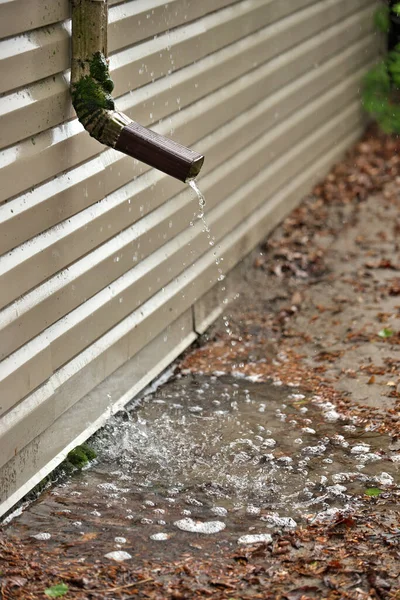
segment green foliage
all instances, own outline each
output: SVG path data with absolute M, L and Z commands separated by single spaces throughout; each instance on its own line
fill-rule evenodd
M 365 109 L 377 122 L 382 130 L 386 133 L 400 133 L 400 106 L 398 100 L 400 97 L 400 45 L 397 45 L 394 49 L 387 53 L 380 63 L 372 68 L 366 75 L 363 82 L 362 95 L 362 101 Z M 385 4 L 378 8 L 375 14 L 375 26 L 381 31 L 388 32 L 389 28 L 389 6 Z M 397 3 L 392 9 L 395 13 L 400 12 L 400 3 Z
M 397 14 L 398 15 L 400 15 L 400 3 L 395 4 L 392 8 L 393 12 Z
M 58 584 L 46 589 L 44 593 L 49 597 L 53 598 L 57 597 L 61 597 L 65 595 L 68 591 L 68 589 L 69 589 L 67 584 L 61 583 L 62 584 Z
M 374 18 L 374 23 L 377 30 L 384 33 L 388 33 L 390 25 L 389 18 L 390 13 L 388 5 L 382 5 L 375 11 Z

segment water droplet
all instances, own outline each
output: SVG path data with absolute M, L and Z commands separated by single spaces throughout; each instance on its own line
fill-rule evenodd
M 162 541 L 167 540 L 171 537 L 170 534 L 159 532 L 161 533 L 157 533 L 150 536 L 150 539 L 156 541 Z

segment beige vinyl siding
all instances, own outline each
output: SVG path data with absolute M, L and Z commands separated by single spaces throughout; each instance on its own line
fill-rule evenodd
M 359 99 L 360 82 L 367 67 L 377 58 L 377 39 L 372 30 L 373 0 L 203 0 L 133 0 L 111 4 L 109 21 L 112 77 L 116 80 L 117 106 L 134 119 L 204 153 L 207 159 L 199 183 L 206 196 L 206 217 L 215 242 L 212 248 L 197 217 L 198 201 L 189 187 L 92 140 L 74 117 L 68 91 L 69 22 L 67 1 L 51 1 L 48 13 L 37 0 L 33 0 L 27 13 L 17 10 L 17 0 L 0 3 L 0 84 L 4 95 L 0 96 L 0 441 L 0 513 L 6 510 L 60 460 L 68 448 L 94 431 L 110 413 L 135 394 L 184 349 L 218 312 L 218 294 L 213 288 L 221 272 L 228 272 L 301 198 L 362 131 L 364 119 Z M 2 25 L 12 17 L 12 31 Z M 225 259 L 216 266 L 214 252 Z

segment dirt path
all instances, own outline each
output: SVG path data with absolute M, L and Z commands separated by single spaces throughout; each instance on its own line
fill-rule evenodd
M 318 397 L 328 411 L 355 420 L 367 430 L 391 435 L 391 451 L 400 450 L 400 144 L 369 134 L 306 200 L 242 266 L 245 276 L 239 299 L 229 306 L 226 313 L 183 358 L 178 367 L 179 373 L 251 375 L 254 380 L 298 387 Z M 194 549 L 170 562 L 139 556 L 137 562 L 114 564 L 95 559 L 80 560 L 89 538 L 84 536 L 72 551 L 65 549 L 65 555 L 38 542 L 10 536 L 6 527 L 0 536 L 0 598 L 28 600 L 47 597 L 43 590 L 62 582 L 64 598 L 136 598 L 175 599 L 208 598 L 238 600 L 250 598 L 299 600 L 313 598 L 366 600 L 373 599 L 400 599 L 400 529 L 397 488 L 389 489 L 375 496 L 365 496 L 364 506 L 351 515 L 337 513 L 330 522 L 305 525 L 295 530 L 275 532 L 271 543 L 215 552 Z

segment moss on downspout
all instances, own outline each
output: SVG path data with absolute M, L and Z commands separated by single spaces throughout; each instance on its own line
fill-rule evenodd
M 115 110 L 114 100 L 111 95 L 114 85 L 109 73 L 107 54 L 107 37 L 108 15 L 107 0 L 72 0 L 72 54 L 71 93 L 74 107 L 79 120 L 92 137 L 106 145 L 114 147 L 123 128 L 132 122 L 126 115 Z
M 102 143 L 148 164 L 184 182 L 189 181 L 197 176 L 203 164 L 204 158 L 201 154 L 187 148 L 178 143 L 140 125 L 115 109 L 114 101 L 111 95 L 114 86 L 109 71 L 107 53 L 108 0 L 72 0 L 72 48 L 71 93 L 75 110 L 80 121 L 90 135 Z

